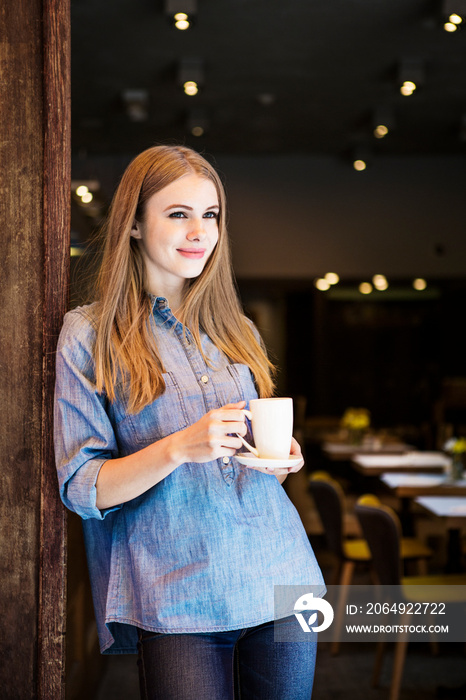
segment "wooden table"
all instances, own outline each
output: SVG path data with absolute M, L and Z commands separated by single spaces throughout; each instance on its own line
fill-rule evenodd
M 352 459 L 352 466 L 360 473 L 366 476 L 379 476 L 386 472 L 432 472 L 443 473 L 448 469 L 451 464 L 451 459 L 441 452 L 434 452 L 412 451 L 396 455 L 386 454 L 356 454 Z
M 393 472 L 389 473 L 385 472 L 380 475 L 380 480 L 400 499 L 401 505 L 400 517 L 405 534 L 413 535 L 415 530 L 411 508 L 411 500 L 424 495 L 457 496 L 466 496 L 466 479 L 454 482 L 450 481 L 448 475 L 444 473 L 425 473 L 411 472 L 407 473 Z
M 327 441 L 322 444 L 322 450 L 324 454 L 329 460 L 336 461 L 348 461 L 359 455 L 384 455 L 382 454 L 397 455 L 402 454 L 413 449 L 413 447 L 402 442 L 382 442 L 375 439 L 373 441 L 357 445 L 344 442 L 337 442 Z
M 417 503 L 436 516 L 442 518 L 445 522 L 449 534 L 447 552 L 447 560 L 446 571 L 449 573 L 455 573 L 464 571 L 464 566 L 461 547 L 461 530 L 466 528 L 466 496 L 421 496 L 414 499 Z
M 380 477 L 382 482 L 386 484 L 389 488 L 393 490 L 396 496 L 402 499 L 407 498 L 414 498 L 422 496 L 466 496 L 466 477 L 458 481 L 450 481 L 447 475 L 435 473 L 391 473 L 383 472 Z

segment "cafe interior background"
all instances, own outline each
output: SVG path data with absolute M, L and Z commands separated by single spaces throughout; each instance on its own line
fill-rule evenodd
M 278 366 L 278 393 L 295 397 L 296 424 L 307 458 L 306 471 L 286 486 L 300 511 L 313 543 L 322 547 L 322 563 L 326 566 L 325 537 L 305 481 L 315 468 L 329 468 L 319 449 L 327 432 L 338 433 L 342 416 L 348 407 L 362 407 L 370 411 L 370 428 L 377 436 L 390 434 L 419 450 L 440 450 L 449 435 L 466 435 L 466 335 L 464 331 L 466 294 L 465 190 L 466 180 L 466 31 L 466 0 L 286 0 L 72 0 L 72 265 L 71 306 L 86 301 L 90 280 L 99 251 L 95 236 L 124 168 L 138 152 L 157 143 L 184 143 L 202 152 L 218 169 L 226 185 L 234 269 L 245 310 L 258 324 L 271 356 Z M 105 666 L 95 653 L 95 637 L 79 525 L 70 517 L 69 550 L 68 698 L 93 689 Z M 440 553 L 434 560 L 440 565 L 445 538 L 432 527 L 430 532 Z M 435 697 L 435 680 L 430 694 L 416 695 L 413 688 L 400 698 Z M 385 685 L 374 698 L 388 697 L 389 669 Z M 348 487 L 344 472 L 335 475 Z M 334 662 L 346 663 L 342 652 Z M 455 397 L 449 407 L 447 391 Z

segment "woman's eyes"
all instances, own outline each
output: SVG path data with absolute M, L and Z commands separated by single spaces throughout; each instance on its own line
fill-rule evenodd
M 182 211 L 174 211 L 169 214 L 169 218 L 187 218 L 186 212 Z M 213 219 L 218 219 L 219 215 L 218 212 L 210 211 L 205 213 L 202 218 Z

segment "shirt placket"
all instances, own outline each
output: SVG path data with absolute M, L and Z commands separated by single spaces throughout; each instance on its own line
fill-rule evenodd
M 212 373 L 198 349 L 191 332 L 175 319 L 164 301 L 160 300 L 158 307 L 165 319 L 166 327 L 172 327 L 178 341 L 183 349 L 200 390 L 203 399 L 206 412 L 219 407 Z M 216 460 L 224 481 L 229 486 L 233 485 L 235 477 L 235 471 L 231 457 L 226 456 Z

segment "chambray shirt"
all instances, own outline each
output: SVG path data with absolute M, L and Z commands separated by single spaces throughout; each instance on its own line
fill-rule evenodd
M 230 362 L 203 333 L 202 346 L 209 363 L 205 362 L 191 335 L 172 314 L 165 299 L 154 297 L 151 321 L 164 368 L 165 393 L 137 414 L 127 413 L 124 396 L 110 403 L 105 394 L 96 391 L 93 354 L 95 338 L 94 305 L 80 307 L 66 314 L 58 345 L 55 408 L 55 446 L 60 492 L 64 504 L 82 518 L 101 653 L 131 653 L 137 651 L 137 628 L 166 633 L 224 631 L 254 626 L 274 619 L 274 585 L 318 585 L 325 592 L 323 578 L 297 512 L 276 477 L 241 466 L 233 456 L 205 463 L 185 463 L 139 497 L 104 511 L 96 508 L 96 479 L 104 461 L 134 452 L 199 420 L 208 411 L 228 403 L 257 397 L 251 372 L 247 366 Z

